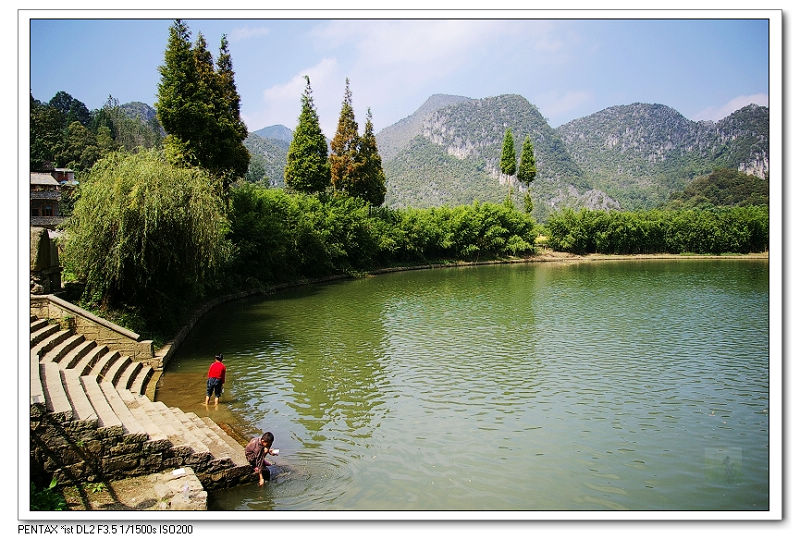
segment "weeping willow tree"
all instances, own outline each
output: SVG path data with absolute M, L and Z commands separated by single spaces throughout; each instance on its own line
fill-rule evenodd
M 225 215 L 221 183 L 201 168 L 179 168 L 168 164 L 162 152 L 154 149 L 135 154 L 115 153 L 99 161 L 82 181 L 72 216 L 65 223 L 64 264 L 84 286 L 83 301 L 105 309 L 125 305 L 141 309 L 141 314 L 149 318 L 158 310 L 201 294 L 230 255 L 231 247 L 225 236 L 230 226 Z

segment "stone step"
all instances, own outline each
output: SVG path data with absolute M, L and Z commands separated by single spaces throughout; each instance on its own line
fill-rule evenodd
M 129 391 L 116 388 L 119 395 L 131 413 L 134 417 L 144 429 L 146 433 L 150 436 L 150 440 L 154 442 L 159 440 L 167 443 L 167 445 L 171 446 L 166 434 L 154 420 L 145 407 L 142 402 L 137 399 L 137 395 Z
M 108 349 L 97 361 L 88 374 L 94 376 L 98 379 L 104 378 L 109 369 L 116 361 L 122 357 L 119 351 Z
M 60 326 L 57 324 L 48 324 L 34 331 L 31 331 L 30 338 L 30 343 L 31 349 L 48 337 L 52 335 L 60 330 Z
M 30 402 L 31 405 L 44 405 L 46 401 L 44 389 L 42 383 L 41 366 L 37 356 L 30 359 L 30 385 L 31 389 Z
M 150 400 L 156 400 L 156 394 L 163 371 L 159 369 L 154 369 L 149 379 L 146 384 L 142 394 L 146 395 Z
M 177 453 L 183 453 L 183 456 L 186 460 L 187 465 L 197 466 L 200 470 L 204 465 L 212 460 L 213 456 L 206 446 L 200 442 L 190 433 L 185 431 L 180 423 L 171 413 L 164 403 L 158 402 L 153 402 L 148 399 L 144 406 L 155 420 L 160 422 L 159 424 L 166 433 L 168 438 L 173 444 L 173 450 Z
M 120 372 L 118 379 L 114 384 L 121 388 L 130 389 L 134 380 L 141 370 L 143 370 L 143 366 L 142 362 L 136 361 L 130 361 L 126 367 Z
M 66 421 L 71 421 L 73 416 L 72 408 L 62 381 L 61 375 L 61 371 L 56 363 L 50 362 L 40 362 L 44 393 L 47 404 L 47 410 L 52 413 L 60 415 Z
M 61 370 L 62 381 L 68 398 L 73 411 L 73 419 L 82 421 L 88 424 L 92 424 L 95 428 L 99 419 L 98 415 L 89 399 L 81 382 L 79 374 L 73 370 Z
M 154 370 L 151 366 L 142 364 L 142 368 L 136 375 L 134 379 L 130 381 L 130 386 L 127 388 L 135 393 L 144 395 L 146 392 L 148 384 L 154 374 Z
M 245 456 L 244 455 L 244 447 L 227 433 L 209 417 L 205 416 L 198 418 L 207 425 L 207 427 L 232 449 L 234 457 L 233 460 L 236 465 L 249 465 Z
M 51 325 L 39 331 L 44 332 L 37 337 L 35 345 L 32 339 L 31 355 L 38 354 L 42 358 L 53 348 L 58 345 L 66 339 L 73 333 L 69 330 L 61 330 L 58 325 Z
M 217 458 L 228 458 L 236 465 L 247 465 L 248 463 L 244 455 L 244 448 L 237 443 L 232 446 L 228 441 L 223 439 L 198 416 L 193 413 L 186 413 L 187 418 L 195 424 L 198 428 L 198 432 L 202 432 L 206 438 L 206 444 Z
M 50 361 L 59 362 L 71 351 L 77 346 L 86 340 L 83 335 L 77 335 L 70 332 L 70 333 L 63 341 L 46 352 L 41 358 L 42 361 Z
M 82 376 L 90 374 L 92 370 L 101 358 L 106 355 L 109 351 L 108 347 L 104 345 L 98 345 L 91 349 L 72 367 Z
M 80 361 L 83 358 L 94 349 L 98 348 L 98 344 L 94 341 L 84 340 L 63 356 L 59 362 L 60 367 L 64 369 L 72 369 L 76 367 Z
M 110 382 L 115 385 L 117 385 L 124 370 L 131 364 L 132 360 L 129 356 L 120 356 L 114 361 L 110 363 L 109 367 L 102 375 L 103 379 Z
M 167 408 L 164 403 L 151 401 L 142 396 L 137 395 L 136 398 L 154 421 L 156 421 L 167 436 L 176 445 L 187 445 L 187 441 L 183 435 L 181 428 L 176 425 L 171 414 L 165 415 Z
M 87 396 L 98 417 L 98 427 L 105 429 L 118 429 L 121 433 L 123 430 L 121 420 L 116 414 L 106 398 L 104 393 L 100 387 L 96 377 L 91 375 L 80 376 L 80 379 L 84 387 Z
M 143 441 L 149 438 L 146 428 L 141 424 L 128 407 L 124 401 L 117 388 L 109 382 L 103 381 L 98 384 L 105 395 L 109 404 L 121 421 L 127 441 Z
M 30 330 L 31 334 L 47 326 L 49 323 L 46 319 L 39 319 L 32 315 L 31 314 Z
M 197 426 L 186 417 L 186 413 L 177 408 L 172 408 L 165 405 L 162 414 L 171 416 L 174 422 L 179 428 L 183 438 L 194 447 L 209 452 L 215 459 L 217 457 L 206 442 L 208 438 L 204 434 Z

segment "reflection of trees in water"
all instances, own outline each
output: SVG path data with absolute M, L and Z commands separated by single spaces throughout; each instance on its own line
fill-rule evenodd
M 294 360 L 288 375 L 288 381 L 292 388 L 289 405 L 298 415 L 297 421 L 307 429 L 310 439 L 304 441 L 307 447 L 314 446 L 313 441 L 326 440 L 326 432 L 346 431 L 347 435 L 343 440 L 370 434 L 378 415 L 376 408 L 384 403 L 383 387 L 385 383 L 382 361 L 381 344 L 383 337 L 383 329 L 380 323 L 380 303 L 374 295 L 348 294 L 348 286 L 356 291 L 366 283 L 357 281 L 338 284 L 332 300 L 326 297 L 304 298 L 295 307 L 296 316 L 303 319 L 304 330 L 301 342 L 294 342 Z

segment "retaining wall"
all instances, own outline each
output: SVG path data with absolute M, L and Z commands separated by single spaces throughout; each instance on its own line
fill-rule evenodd
M 153 345 L 153 340 L 142 340 L 139 335 L 125 328 L 103 319 L 54 295 L 32 295 L 30 299 L 31 313 L 39 318 L 64 321 L 74 332 L 82 334 L 89 340 L 97 342 L 119 351 L 137 361 L 146 362 L 154 368 L 159 368 L 158 361 L 154 356 Z

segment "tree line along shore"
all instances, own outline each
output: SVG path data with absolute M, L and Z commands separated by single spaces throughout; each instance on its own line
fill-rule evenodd
M 567 208 L 553 211 L 542 223 L 531 216 L 530 207 L 518 209 L 508 197 L 504 203 L 482 202 L 453 206 L 390 209 L 384 205 L 385 179 L 369 112 L 361 135 L 353 111 L 350 83 L 347 79 L 337 131 L 329 146 L 320 131 L 309 78 L 300 99 L 300 115 L 288 155 L 283 189 L 245 180 L 250 156 L 242 143 L 248 133 L 239 115 L 240 102 L 226 36 L 222 36 L 216 63 L 201 33 L 192 43 L 189 27 L 175 20 L 167 41 L 156 103 L 158 122 L 167 134 L 154 147 L 106 144 L 82 173 L 62 234 L 63 265 L 69 300 L 140 333 L 166 340 L 196 306 L 212 297 L 295 280 L 363 274 L 377 269 L 459 261 L 470 262 L 532 257 L 546 247 L 557 252 L 584 254 L 643 255 L 657 253 L 748 253 L 768 250 L 769 214 L 767 204 L 667 208 L 629 212 Z M 514 146 L 506 143 L 503 171 L 528 187 L 537 180 L 534 148 L 525 140 L 517 167 Z M 55 158 L 37 146 L 31 150 L 31 161 Z M 108 121 L 104 134 L 120 135 L 120 122 Z M 68 113 L 76 104 L 67 98 L 63 104 Z M 103 113 L 114 120 L 113 107 Z

